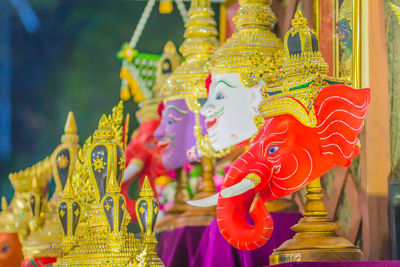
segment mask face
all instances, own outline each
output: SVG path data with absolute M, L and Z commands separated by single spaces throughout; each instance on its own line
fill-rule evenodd
M 194 135 L 195 115 L 192 111 L 190 111 L 184 99 L 179 99 L 170 101 L 165 104 L 160 125 L 157 129 L 154 134 L 159 141 L 158 143 L 161 148 L 161 156 L 163 164 L 168 171 L 176 169 L 183 166 L 186 163 L 195 161 L 199 158 L 198 151 L 196 147 L 196 139 Z M 204 128 L 204 117 L 200 116 L 201 127 Z
M 1 234 L 0 235 L 0 267 L 6 266 L 13 267 L 21 266 L 21 261 L 23 260 L 22 247 L 20 241 L 19 243 L 18 235 L 13 233 L 3 233 Z
M 212 148 L 217 151 L 224 149 L 239 143 L 248 139 L 258 130 L 254 122 L 254 118 L 258 113 L 258 106 L 262 99 L 261 90 L 261 83 L 249 88 L 242 85 L 238 73 L 228 73 L 226 74 L 218 74 L 212 77 L 208 98 L 201 110 L 201 114 L 206 117 L 205 120 L 206 127 Z

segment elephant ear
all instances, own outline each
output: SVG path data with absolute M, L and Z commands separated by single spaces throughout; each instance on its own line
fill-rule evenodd
M 317 134 L 321 142 L 321 153 L 326 156 L 330 157 L 335 165 L 347 166 L 351 164 L 351 159 L 360 154 L 360 145 L 358 136 L 362 129 L 364 121 L 367 115 L 367 108 L 370 102 L 370 89 L 356 89 L 343 85 L 331 85 L 321 90 L 315 101 L 315 112 L 317 119 L 317 124 L 316 128 Z

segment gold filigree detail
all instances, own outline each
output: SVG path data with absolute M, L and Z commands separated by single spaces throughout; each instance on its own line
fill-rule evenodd
M 100 172 L 101 170 L 105 168 L 106 162 L 103 161 L 103 157 L 96 156 L 98 157 L 94 160 L 93 161 L 92 165 L 96 171 Z

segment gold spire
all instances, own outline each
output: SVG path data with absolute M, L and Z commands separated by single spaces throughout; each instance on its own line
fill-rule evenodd
M 184 41 L 179 50 L 186 59 L 174 72 L 161 89 L 162 96 L 168 101 L 176 99 L 199 98 L 206 98 L 207 94 L 204 82 L 208 75 L 208 71 L 206 65 L 218 45 L 216 25 L 214 18 L 214 14 L 209 0 L 192 0 L 189 12 L 189 18 L 185 26 Z
M 265 118 L 285 114 L 289 114 L 293 116 L 306 126 L 315 128 L 316 122 L 314 107 L 314 101 L 321 89 L 331 84 L 338 83 L 345 83 L 342 79 L 327 77 L 328 65 L 324 60 L 319 49 L 319 42 L 317 36 L 314 31 L 307 26 L 307 19 L 303 17 L 301 11 L 298 10 L 292 22 L 292 26 L 285 36 L 284 51 L 285 49 L 284 63 L 281 72 L 279 83 L 264 89 L 263 93 L 265 97 L 259 108 L 261 115 Z
M 395 5 L 391 2 L 390 1 L 390 5 L 392 10 L 396 16 L 396 17 L 400 24 L 400 7 Z
M 32 182 L 32 191 L 35 192 L 41 192 L 41 187 L 39 185 L 38 181 L 36 177 L 33 177 Z
M 62 194 L 62 198 L 65 199 L 75 199 L 76 196 L 75 193 L 71 180 L 72 179 L 68 179 L 65 186 L 64 190 Z
M 119 193 L 120 191 L 120 186 L 117 181 L 116 178 L 115 172 L 112 169 L 110 176 L 110 177 L 107 181 L 107 193 L 111 194 L 114 193 Z
M 6 211 L 8 207 L 8 204 L 6 199 L 4 195 L 3 197 L 2 195 L 1 204 L 2 211 Z
M 231 73 L 238 73 L 242 84 L 247 87 L 251 87 L 260 82 L 261 80 L 267 83 L 275 80 L 281 65 L 281 57 L 282 41 L 271 31 L 276 21 L 276 19 L 269 6 L 270 0 L 239 0 L 240 7 L 233 20 L 238 30 L 219 48 L 211 59 L 210 66 L 212 75 Z
M 154 196 L 154 192 L 153 192 L 152 188 L 148 179 L 148 176 L 145 176 L 145 179 L 142 187 L 139 193 L 139 196 L 142 197 L 152 197 Z
M 115 134 L 111 127 L 106 115 L 103 114 L 99 122 L 98 127 L 98 128 L 93 135 L 93 139 L 96 140 L 101 140 L 103 139 L 110 140 L 114 138 Z
M 64 135 L 62 135 L 61 139 L 62 143 L 67 144 L 77 144 L 79 140 L 79 136 L 77 134 L 77 128 L 73 112 L 71 110 L 68 115 L 64 129 Z

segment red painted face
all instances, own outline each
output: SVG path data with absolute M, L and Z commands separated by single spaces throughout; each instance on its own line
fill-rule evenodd
M 127 165 L 133 159 L 138 159 L 142 161 L 149 176 L 156 177 L 160 176 L 166 173 L 166 171 L 162 163 L 161 158 L 161 149 L 157 144 L 158 140 L 154 136 L 154 132 L 160 124 L 160 120 L 156 119 L 143 122 L 139 127 L 135 136 L 131 140 L 127 147 L 126 151 Z
M 20 242 L 18 238 L 18 234 L 14 233 L 4 233 L 0 234 L 0 267 L 17 267 L 21 266 L 21 261 L 23 260 L 22 247 Z
M 265 119 L 264 124 L 248 151 L 236 160 L 227 174 L 222 189 L 228 188 L 239 183 L 249 174 L 257 174 L 261 181 L 252 189 L 240 195 L 224 198 L 220 196 L 218 202 L 217 216 L 220 229 L 224 237 L 235 247 L 246 250 L 257 248 L 266 242 L 272 233 L 272 220 L 262 202 L 279 198 L 297 191 L 332 168 L 338 165 L 347 166 L 351 164 L 351 159 L 359 154 L 358 137 L 366 117 L 370 91 L 369 89 L 358 90 L 342 85 L 333 85 L 323 89 L 317 97 L 314 108 L 317 120 L 317 126 L 313 128 L 305 126 L 296 119 L 290 115 L 281 115 Z M 251 215 L 255 225 L 249 225 L 247 219 L 250 207 L 256 193 L 261 194 Z M 242 225 L 244 229 L 238 229 L 237 225 Z

